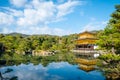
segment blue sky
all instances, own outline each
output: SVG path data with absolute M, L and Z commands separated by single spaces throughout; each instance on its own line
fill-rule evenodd
M 61 35 L 65 35 L 82 32 L 86 30 L 90 31 L 93 30 L 97 30 L 104 29 L 106 25 L 110 18 L 110 16 L 115 10 L 113 5 L 120 4 L 120 0 L 0 0 L 0 33 L 8 33 L 15 32 L 27 34 L 42 34 Z

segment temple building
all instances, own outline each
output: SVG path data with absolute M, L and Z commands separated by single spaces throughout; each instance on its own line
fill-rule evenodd
M 97 47 L 96 44 L 97 39 L 95 35 L 95 33 L 90 32 L 86 31 L 85 32 L 78 34 L 78 39 L 76 41 L 76 50 L 93 50 Z

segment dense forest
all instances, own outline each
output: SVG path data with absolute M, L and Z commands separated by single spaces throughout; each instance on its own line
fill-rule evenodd
M 77 34 L 73 34 L 64 36 L 46 35 L 28 35 L 16 33 L 13 33 L 9 34 L 0 34 L 0 50 L 1 56 L 3 52 L 3 55 L 5 51 L 5 53 L 9 53 L 13 54 L 18 51 L 23 51 L 25 52 L 31 50 L 43 50 L 47 51 L 47 50 L 51 51 L 58 50 L 68 51 L 74 48 L 75 41 L 73 40 L 77 39 Z

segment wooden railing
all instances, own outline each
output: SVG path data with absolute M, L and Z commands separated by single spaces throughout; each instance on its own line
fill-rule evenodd
M 90 49 L 86 50 L 87 49 L 83 50 L 79 49 L 81 50 L 71 50 L 72 52 L 81 53 L 95 53 L 93 54 L 97 53 L 100 54 L 100 51 L 94 50 L 88 50 Z

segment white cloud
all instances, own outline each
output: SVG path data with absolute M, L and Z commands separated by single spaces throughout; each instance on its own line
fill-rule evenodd
M 14 31 L 12 30 L 7 27 L 3 27 L 2 30 L 3 31 L 0 31 L 0 34 L 2 32 L 3 33 L 10 33 Z
M 89 20 L 90 18 L 90 22 L 83 27 L 82 32 L 87 31 L 99 30 L 103 30 L 106 26 L 108 22 L 109 21 L 99 21 L 94 17 L 90 17 Z
M 17 66 L 12 66 L 1 68 L 1 71 L 4 72 L 5 72 L 7 68 L 13 69 L 13 71 L 12 72 L 7 74 L 3 74 L 4 76 L 5 77 L 10 78 L 16 76 L 17 76 L 19 80 L 29 80 L 27 79 L 32 80 L 63 80 L 64 78 L 64 76 L 60 75 L 55 72 L 54 74 L 54 71 L 52 75 L 51 71 L 49 74 L 49 71 L 55 69 L 53 70 L 57 69 L 57 71 L 60 71 L 62 68 L 67 67 L 71 67 L 71 65 L 70 64 L 66 62 L 62 62 L 56 63 L 52 62 L 54 63 L 51 63 L 47 66 L 45 67 L 42 65 L 41 64 L 37 65 L 30 64 L 26 65 L 25 64 L 21 64 Z M 65 70 L 64 73 L 67 73 Z
M 10 3 L 17 7 L 23 7 L 28 0 L 10 0 Z
M 53 62 L 48 65 L 48 69 L 52 68 L 57 69 L 65 67 L 65 66 L 69 67 L 71 65 L 69 63 L 65 62 L 59 62 L 61 63 L 57 62 Z
M 36 26 L 35 27 L 33 26 L 29 27 L 30 28 L 26 27 L 18 27 L 16 30 L 16 32 L 28 34 L 45 34 L 56 35 L 60 35 L 61 36 L 67 34 L 65 35 L 70 34 L 70 31 L 68 31 L 58 28 L 51 28 L 47 26 L 40 27 Z
M 42 3 L 38 2 L 39 3 L 36 2 L 35 4 L 35 1 L 39 1 L 37 0 L 33 1 L 33 4 L 31 4 L 35 7 L 31 9 L 32 8 L 26 9 L 24 9 L 24 14 L 23 12 L 24 17 L 19 18 L 18 22 L 17 20 L 18 25 L 23 26 L 36 25 L 41 24 L 45 24 L 45 23 L 50 21 L 54 19 L 52 18 L 55 18 L 55 12 L 54 14 L 55 9 L 54 5 L 55 6 L 52 2 L 40 2 Z
M 17 21 L 18 25 L 24 26 L 26 23 L 27 27 L 29 25 L 37 24 L 37 25 L 42 23 L 43 24 L 51 22 L 54 22 L 62 20 L 63 17 L 68 14 L 72 12 L 73 11 L 73 7 L 77 5 L 78 5 L 78 1 L 69 1 L 59 5 L 54 4 L 52 1 L 46 2 L 41 1 L 37 0 L 34 0 L 30 3 L 32 4 L 27 5 L 27 6 L 31 5 L 32 7 L 24 9 L 24 17 L 19 18 L 18 23 Z
M 91 22 L 86 25 L 85 26 L 82 31 L 82 32 L 87 30 L 88 31 L 96 30 L 100 30 L 104 29 L 107 24 L 107 21 L 103 21 L 99 22 L 94 20 L 96 19 L 93 20 L 92 18 L 92 22 Z
M 78 5 L 78 1 L 69 1 L 65 3 L 58 6 L 57 5 L 58 11 L 58 12 L 57 16 L 58 18 L 67 14 L 71 13 L 73 11 L 72 7 L 73 9 L 73 6 Z
M 13 17 L 13 18 L 18 17 L 22 17 L 23 15 L 23 11 L 14 9 L 7 7 L 2 7 L 2 10 L 3 8 L 6 12 L 3 13 L 6 14 Z
M 52 0 L 48 1 L 40 0 L 10 0 L 10 3 L 15 7 L 5 7 L 4 10 L 5 8 L 7 12 L 0 12 L 0 25 L 7 25 L 6 28 L 8 27 L 8 29 L 15 32 L 20 32 L 30 34 L 50 34 L 61 35 L 70 33 L 69 31 L 59 28 L 53 28 L 48 26 L 48 24 L 55 23 L 53 22 L 58 22 L 62 20 L 64 20 L 66 15 L 72 13 L 74 11 L 74 7 L 78 5 L 82 5 L 82 2 L 79 1 L 69 0 L 65 2 L 63 1 L 59 4 L 54 3 Z M 7 30 L 2 29 L 2 28 L 0 29 L 5 31 L 1 31 L 3 32 L 6 32 L 7 34 Z M 13 30 L 13 26 L 15 27 Z M 8 32 L 9 33 L 11 31 L 8 31 Z
M 14 17 L 11 15 L 5 14 L 7 13 L 0 12 L 0 25 L 9 25 L 13 24 L 14 20 Z

